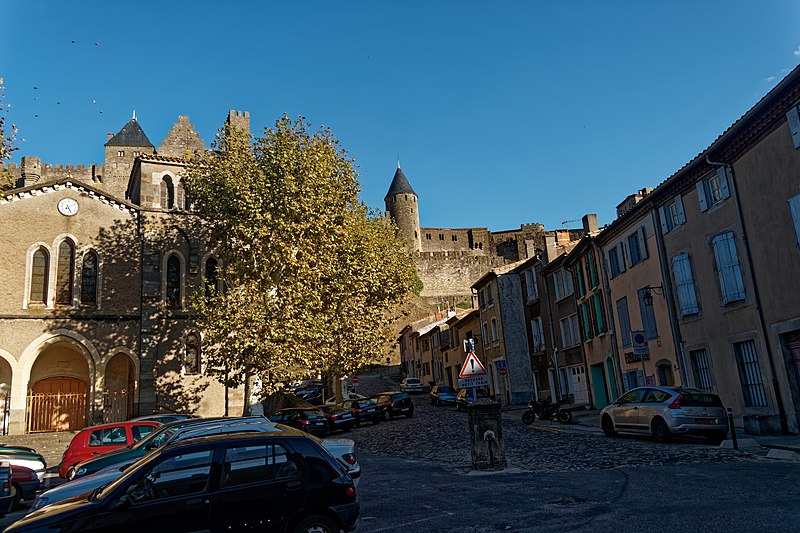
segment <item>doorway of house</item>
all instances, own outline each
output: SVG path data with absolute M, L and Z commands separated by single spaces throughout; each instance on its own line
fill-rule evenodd
M 35 382 L 27 399 L 27 412 L 26 426 L 27 432 L 41 432 L 64 431 L 81 429 L 86 426 L 87 396 L 87 383 L 83 380 L 78 378 L 65 376 L 58 376 L 43 379 Z

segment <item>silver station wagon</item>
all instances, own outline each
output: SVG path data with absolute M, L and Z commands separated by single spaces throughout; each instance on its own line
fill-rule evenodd
M 726 412 L 718 395 L 695 389 L 680 387 L 668 387 L 648 386 L 633 389 L 625 393 L 614 402 L 602 409 L 600 414 L 601 428 L 607 436 L 616 436 L 618 432 L 649 433 L 659 442 L 668 442 L 673 436 L 684 435 L 702 436 L 717 445 L 727 437 L 728 427 Z

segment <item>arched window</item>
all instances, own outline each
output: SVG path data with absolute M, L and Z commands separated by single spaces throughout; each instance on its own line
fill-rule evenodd
M 75 250 L 73 245 L 70 241 L 66 240 L 59 245 L 58 252 L 57 266 L 56 287 L 56 304 L 67 305 L 72 305 L 74 269 Z
M 178 256 L 172 254 L 167 261 L 166 296 L 166 302 L 169 307 L 181 307 L 181 262 Z
M 176 205 L 179 209 L 183 209 L 185 206 L 185 200 L 184 189 L 182 183 L 178 182 L 175 188 L 176 190 Z
M 175 204 L 175 194 L 173 182 L 171 177 L 167 175 L 162 178 L 161 185 L 161 207 L 169 209 L 173 208 Z
M 81 305 L 88 306 L 97 306 L 97 301 L 98 264 L 98 255 L 93 251 L 89 251 L 84 254 L 81 272 Z
M 49 253 L 43 248 L 39 248 L 34 253 L 32 259 L 31 282 L 29 303 L 46 303 L 47 291 L 47 281 L 49 269 Z
M 194 332 L 187 334 L 185 341 L 185 348 L 183 365 L 186 373 L 191 373 L 191 374 L 199 372 L 201 367 L 200 352 L 200 339 L 198 334 Z
M 217 271 L 218 267 L 218 261 L 212 257 L 207 259 L 205 266 L 205 274 L 204 278 L 205 292 L 205 297 L 213 297 L 219 289 L 218 280 L 218 275 Z

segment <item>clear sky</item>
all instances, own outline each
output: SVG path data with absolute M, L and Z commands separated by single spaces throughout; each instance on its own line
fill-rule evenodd
M 525 223 L 540 222 L 552 228 L 579 226 L 582 214 L 596 212 L 602 225 L 613 221 L 617 204 L 641 187 L 657 185 L 694 157 L 763 96 L 800 61 L 800 3 L 793 1 L 673 1 L 669 2 L 527 1 L 234 1 L 172 0 L 131 2 L 0 0 L 0 77 L 4 77 L 11 119 L 20 129 L 14 161 L 31 154 L 49 163 L 103 163 L 107 131 L 117 133 L 134 112 L 154 146 L 159 145 L 179 115 L 187 115 L 208 145 L 230 109 L 249 110 L 254 134 L 285 114 L 330 127 L 360 168 L 363 201 L 381 210 L 399 156 L 406 176 L 419 196 L 422 227 L 487 227 L 492 230 L 514 229 Z

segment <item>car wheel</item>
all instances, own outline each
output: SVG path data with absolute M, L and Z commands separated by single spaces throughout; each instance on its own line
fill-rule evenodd
M 601 422 L 601 427 L 604 434 L 608 437 L 616 437 L 618 434 L 614 427 L 613 421 L 610 416 L 604 415 Z
M 657 442 L 662 443 L 668 443 L 671 439 L 671 433 L 668 426 L 664 420 L 660 418 L 656 418 L 652 423 L 651 427 L 651 431 L 654 438 Z
M 328 517 L 320 515 L 313 515 L 303 519 L 297 524 L 293 530 L 294 533 L 336 533 L 340 530 L 335 523 Z
M 12 485 L 11 489 L 13 492 L 13 499 L 9 510 L 13 510 L 18 507 L 22 500 L 22 492 L 21 488 L 17 485 Z

